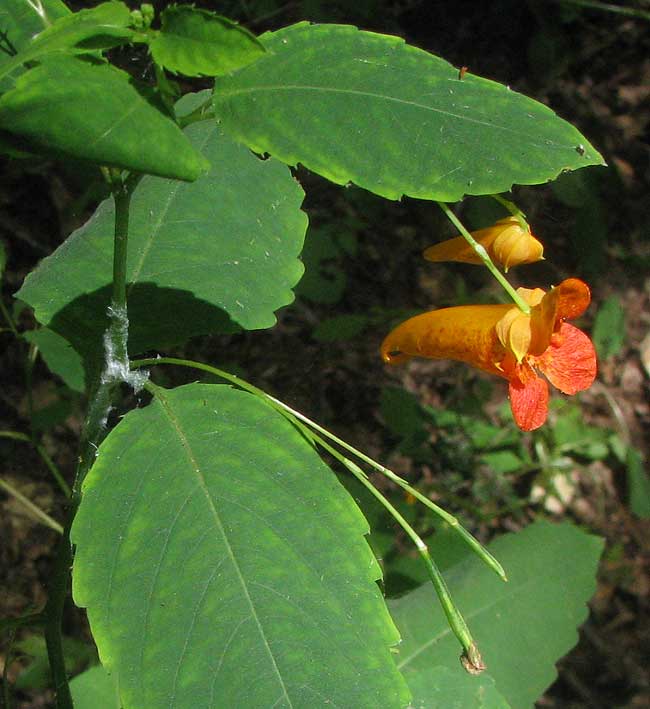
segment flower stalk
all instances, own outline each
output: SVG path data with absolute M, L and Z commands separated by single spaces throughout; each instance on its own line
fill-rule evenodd
M 519 295 L 495 265 L 484 247 L 478 243 L 445 202 L 438 202 L 439 206 L 445 214 L 471 246 L 481 260 L 523 313 L 530 314 L 530 306 Z

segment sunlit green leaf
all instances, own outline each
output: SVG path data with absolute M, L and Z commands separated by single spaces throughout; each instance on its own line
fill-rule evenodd
M 17 53 L 29 44 L 35 36 L 54 23 L 58 18 L 71 16 L 71 12 L 62 0 L 4 0 L 0 6 L 0 27 L 4 36 L 0 43 L 0 55 L 4 60 Z
M 74 709 L 121 709 L 121 704 L 119 698 L 116 684 L 113 677 L 101 666 L 94 666 L 70 680 L 70 688 L 74 704 Z
M 73 577 L 73 598 L 86 609 L 102 662 L 115 677 L 125 709 L 252 707 L 311 707 L 323 705 L 375 709 L 403 708 L 409 697 L 388 649 L 398 638 L 376 583 L 381 571 L 366 542 L 367 523 L 343 488 L 300 433 L 268 404 L 252 395 L 223 386 L 195 384 L 157 394 L 150 406 L 129 412 L 101 445 L 97 460 L 84 484 L 82 501 L 71 535 L 76 547 Z
M 603 545 L 602 541 L 569 524 L 555 525 L 539 521 L 518 533 L 505 535 L 489 545 L 489 549 L 504 566 L 509 580 L 505 583 L 475 557 L 468 557 L 445 573 L 452 595 L 468 622 L 488 669 L 486 673 L 470 678 L 476 692 L 495 684 L 498 691 L 513 708 L 521 709 L 531 706 L 556 677 L 555 663 L 578 641 L 577 628 L 586 618 L 588 611 L 586 604 L 596 588 L 596 570 Z M 425 586 L 389 603 L 403 638 L 398 663 L 417 698 L 428 708 L 427 701 L 440 691 L 432 667 L 444 666 L 457 676 L 465 674 L 458 661 L 460 648 L 430 587 Z M 462 709 L 473 709 L 482 705 L 468 704 Z
M 94 8 L 80 11 L 71 15 L 64 15 L 37 35 L 35 39 L 14 56 L 0 63 L 0 79 L 18 67 L 41 57 L 49 52 L 60 51 L 87 51 L 112 47 L 131 41 L 134 35 L 133 31 L 129 29 L 130 19 L 130 10 L 121 2 L 112 1 L 103 3 Z
M 107 64 L 89 62 L 66 55 L 54 56 L 19 77 L 15 88 L 0 97 L 0 130 L 5 138 L 10 137 L 19 148 L 36 153 L 44 153 L 66 158 L 75 158 L 111 166 L 185 180 L 195 180 L 206 168 L 205 160 L 191 145 L 175 122 L 154 104 L 152 95 L 136 84 L 128 74 Z
M 188 336 L 243 327 L 249 329 L 271 327 L 275 322 L 274 311 L 293 300 L 292 288 L 302 275 L 302 265 L 298 259 L 307 225 L 306 215 L 299 209 L 305 194 L 284 165 L 274 160 L 261 160 L 244 147 L 234 142 L 209 121 L 190 125 L 185 131 L 192 145 L 210 160 L 211 171 L 194 183 L 188 184 L 151 177 L 143 177 L 134 194 L 131 205 L 128 267 L 127 272 L 131 352 L 136 353 L 185 340 Z M 111 293 L 114 219 L 112 199 L 103 203 L 91 220 L 77 231 L 27 278 L 18 296 L 34 307 L 37 319 L 68 339 L 80 353 L 101 345 Z M 192 110 L 205 96 L 185 96 L 178 110 Z
M 230 20 L 212 12 L 187 5 L 172 5 L 164 10 L 161 16 L 162 22 L 161 30 L 150 43 L 150 50 L 155 61 L 171 71 L 191 76 L 219 76 L 251 63 L 264 53 L 264 48 L 252 33 Z
M 458 70 L 444 60 L 404 43 L 400 38 L 359 31 L 352 26 L 298 24 L 260 37 L 268 52 L 258 61 L 220 80 L 215 90 L 214 105 L 218 121 L 227 131 L 259 153 L 266 152 L 292 165 L 301 164 L 338 184 L 354 183 L 387 198 L 398 199 L 404 194 L 425 199 L 456 201 L 466 194 L 490 194 L 508 190 L 514 184 L 538 184 L 555 178 L 560 172 L 603 162 L 601 156 L 573 126 L 557 117 L 551 109 L 500 84 L 467 73 L 461 81 Z

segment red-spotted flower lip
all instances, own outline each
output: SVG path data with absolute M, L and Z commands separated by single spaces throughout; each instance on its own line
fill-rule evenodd
M 540 289 L 518 289 L 518 294 L 532 307 L 529 315 L 513 305 L 471 305 L 439 309 L 413 317 L 397 327 L 385 338 L 381 348 L 382 358 L 388 363 L 397 364 L 415 356 L 463 361 L 482 370 L 508 379 L 512 411 L 518 425 L 524 430 L 532 430 L 542 425 L 546 419 L 548 410 L 548 387 L 546 381 L 538 376 L 538 371 L 543 373 L 552 384 L 568 395 L 589 388 L 596 375 L 596 354 L 592 343 L 585 334 L 565 321 L 579 316 L 587 309 L 591 298 L 588 286 L 579 279 L 569 278 L 547 292 Z

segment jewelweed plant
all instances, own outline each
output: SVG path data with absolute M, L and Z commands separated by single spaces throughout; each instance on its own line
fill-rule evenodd
M 438 203 L 472 248 L 463 257 L 487 265 L 514 302 L 491 307 L 488 321 L 477 310 L 448 312 L 437 333 L 427 326 L 386 338 L 385 360 L 413 354 L 463 359 L 508 379 L 516 420 L 523 429 L 537 428 L 546 417 L 547 388 L 534 366 L 571 394 L 591 384 L 596 366 L 587 336 L 563 320 L 578 316 L 590 301 L 587 285 L 570 278 L 555 289 L 514 291 L 493 259 L 507 267 L 542 256 L 540 242 L 519 243 L 531 233 L 521 212 L 501 196 L 514 184 L 539 185 L 567 171 L 604 162 L 585 137 L 546 106 L 392 37 L 341 25 L 299 23 L 258 37 L 223 16 L 188 5 L 170 5 L 157 16 L 150 4 L 133 11 L 117 0 L 73 13 L 59 0 L 4 0 L 1 8 L 0 144 L 12 159 L 41 156 L 99 166 L 111 197 L 26 279 L 16 297 L 32 308 L 39 328 L 24 334 L 3 304 L 7 330 L 41 352 L 51 369 L 85 393 L 88 404 L 79 447 L 79 465 L 71 490 L 41 446 L 40 453 L 70 501 L 43 610 L 1 622 L 4 631 L 31 625 L 43 628 L 58 707 L 197 708 L 283 707 L 530 706 L 554 677 L 554 662 L 571 647 L 592 591 L 601 542 L 568 525 L 535 524 L 484 549 L 451 515 L 385 467 L 288 405 L 236 376 L 205 363 L 165 356 L 165 349 L 199 335 L 270 328 L 304 273 L 300 257 L 307 224 L 301 188 L 289 169 L 299 163 L 340 186 L 353 183 L 390 201 L 406 196 Z M 382 571 L 366 539 L 369 523 L 318 453 L 324 452 L 356 480 L 365 496 L 391 513 L 417 548 L 428 583 L 387 605 L 378 584 Z M 62 611 L 70 592 L 76 605 L 86 610 L 101 664 L 68 681 L 61 630 Z M 461 224 L 449 206 L 467 195 L 494 195 L 512 214 L 485 245 Z M 409 521 L 409 506 L 392 504 L 368 479 L 368 470 L 379 471 L 424 506 L 440 529 L 430 552 Z M 225 382 L 165 388 L 155 379 L 160 368 L 174 366 L 210 373 Z M 154 70 L 147 84 L 108 61 L 115 50 L 147 52 Z M 110 431 L 111 409 L 123 410 L 129 391 L 142 392 L 147 405 L 129 410 Z M 211 88 L 181 96 L 178 76 L 210 79 Z M 2 431 L 3 437 L 40 445 L 25 431 Z

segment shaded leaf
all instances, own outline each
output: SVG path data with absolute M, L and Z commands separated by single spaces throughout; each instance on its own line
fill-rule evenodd
M 506 191 L 514 184 L 539 184 L 554 178 L 562 171 L 602 163 L 601 156 L 572 125 L 558 118 L 548 107 L 509 90 L 506 86 L 468 74 L 460 81 L 457 70 L 444 60 L 404 43 L 400 38 L 359 31 L 351 26 L 299 24 L 259 37 L 268 51 L 260 60 L 220 80 L 213 96 L 216 115 L 223 128 L 257 152 L 267 152 L 291 165 L 299 163 L 338 184 L 353 182 L 388 199 L 399 199 L 403 194 L 417 198 L 455 201 L 467 194 L 488 194 Z
M 39 348 L 40 353 L 48 367 L 53 373 L 59 376 L 70 389 L 81 393 L 85 392 L 85 384 L 83 364 L 79 355 L 72 347 L 68 341 L 55 332 L 47 328 L 41 328 L 23 333 L 25 339 Z
M 345 340 L 349 340 L 361 334 L 370 323 L 370 319 L 367 315 L 351 314 L 344 314 L 322 320 L 313 330 L 312 335 L 315 340 L 323 342 L 331 342 Z
M 70 682 L 70 687 L 75 709 L 121 709 L 121 705 L 116 684 L 113 677 L 100 665 L 91 668 L 73 678 Z
M 103 3 L 94 8 L 79 11 L 71 15 L 66 15 L 58 19 L 38 35 L 16 55 L 0 64 L 0 79 L 18 67 L 35 60 L 50 52 L 67 50 L 90 51 L 112 47 L 129 42 L 133 39 L 134 33 L 129 27 L 131 21 L 129 9 L 123 3 L 112 1 Z
M 595 318 L 592 333 L 592 340 L 601 359 L 606 359 L 619 353 L 626 341 L 625 312 L 618 297 L 612 295 L 601 304 Z
M 46 644 L 43 636 L 31 635 L 16 642 L 13 647 L 31 658 L 30 662 L 21 670 L 13 684 L 14 688 L 19 690 L 32 689 L 46 689 L 51 682 L 51 675 Z M 77 670 L 82 666 L 97 656 L 93 647 L 74 638 L 62 636 L 62 646 L 66 670 L 71 673 Z
M 155 61 L 171 71 L 191 76 L 219 76 L 251 63 L 264 53 L 264 48 L 252 33 L 232 21 L 213 12 L 186 5 L 173 5 L 166 8 L 161 15 L 162 27 L 159 33 L 150 43 L 150 51 Z
M 555 525 L 540 521 L 518 533 L 505 535 L 488 546 L 505 568 L 510 582 L 503 583 L 475 557 L 469 557 L 446 573 L 451 593 L 468 622 L 488 668 L 487 673 L 471 678 L 476 688 L 486 687 L 494 680 L 497 689 L 514 708 L 521 709 L 531 706 L 556 677 L 555 663 L 577 642 L 577 628 L 587 617 L 586 603 L 596 588 L 595 574 L 603 545 L 600 539 L 586 534 L 570 524 Z M 465 674 L 457 659 L 460 649 L 430 586 L 424 586 L 389 604 L 403 637 L 398 664 L 410 684 L 413 680 L 420 700 L 436 694 L 438 686 L 428 680 L 431 667 L 444 666 L 457 675 Z
M 248 329 L 271 327 L 275 322 L 274 311 L 293 300 L 291 288 L 299 279 L 303 269 L 298 259 L 308 221 L 300 208 L 304 193 L 285 166 L 274 160 L 261 160 L 221 132 L 213 123 L 203 122 L 191 125 L 185 130 L 190 142 L 210 160 L 212 170 L 195 183 L 187 184 L 150 177 L 143 177 L 133 196 L 131 206 L 128 267 L 127 272 L 131 351 L 135 353 L 181 341 L 192 335 L 235 329 L 232 321 Z M 93 218 L 76 232 L 26 279 L 19 296 L 34 307 L 37 319 L 70 340 L 79 352 L 87 352 L 93 345 L 101 347 L 101 336 L 107 324 L 105 313 L 111 297 L 114 207 L 111 199 L 101 204 Z M 201 102 L 202 95 L 186 96 L 178 108 L 190 110 Z
M 486 676 L 479 684 L 475 678 L 464 672 L 454 671 L 446 667 L 433 667 L 426 673 L 422 672 L 408 676 L 409 687 L 413 696 L 412 705 L 413 709 L 510 709 L 510 705 L 497 690 L 492 679 Z
M 627 452 L 626 462 L 627 470 L 627 479 L 630 510 L 638 517 L 644 519 L 650 519 L 650 478 L 646 470 L 643 457 L 639 451 L 633 448 L 629 448 Z
M 43 153 L 66 158 L 76 158 L 105 165 L 185 180 L 194 180 L 207 168 L 206 161 L 192 147 L 176 123 L 154 104 L 147 92 L 136 84 L 128 74 L 107 64 L 87 62 L 75 57 L 54 55 L 45 62 L 20 76 L 15 88 L 0 97 L 0 130 L 4 139 L 11 138 L 17 148 L 36 153 Z
M 72 587 L 76 603 L 86 608 L 103 664 L 116 678 L 125 709 L 148 707 L 308 707 L 324 704 L 345 707 L 402 707 L 409 700 L 388 648 L 398 638 L 375 581 L 381 572 L 364 538 L 368 524 L 343 488 L 300 433 L 267 403 L 247 393 L 222 386 L 195 384 L 159 392 L 147 408 L 129 412 L 101 445 L 97 460 L 84 484 L 82 502 L 71 533 L 76 549 Z

